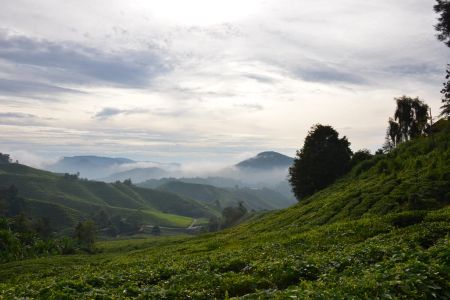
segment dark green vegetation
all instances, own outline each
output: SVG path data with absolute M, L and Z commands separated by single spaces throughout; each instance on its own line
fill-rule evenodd
M 441 116 L 449 118 L 450 116 L 450 65 L 447 66 L 446 75 L 446 82 L 442 85 L 444 86 L 442 90 L 441 89 L 443 107 L 441 107 L 442 111 L 441 112 Z
M 330 126 L 324 126 L 319 124 L 312 127 L 305 140 L 303 148 L 299 150 L 293 164 L 289 170 L 289 181 L 298 200 L 314 193 L 333 183 L 336 179 L 348 172 L 351 166 L 351 160 L 352 152 L 349 148 L 350 144 L 346 137 L 340 138 L 338 132 Z
M 50 219 L 52 227 L 57 230 L 74 227 L 79 220 L 94 218 L 96 213 L 104 211 L 112 218 L 127 219 L 131 222 L 141 222 L 137 225 L 148 224 L 175 227 L 188 227 L 193 218 L 216 216 L 221 213 L 200 202 L 161 191 L 140 188 L 130 184 L 119 183 L 109 184 L 105 183 L 78 179 L 76 175 L 60 175 L 35 169 L 20 164 L 0 164 L 0 188 L 7 188 L 13 184 L 18 190 L 19 196 L 24 200 L 26 208 L 26 214 L 34 219 L 45 218 Z
M 248 222 L 222 232 L 198 237 L 121 241 L 98 244 L 105 253 L 88 256 L 60 256 L 3 264 L 0 269 L 0 293 L 5 298 L 22 297 L 47 298 L 112 298 L 195 299 L 237 297 L 244 299 L 284 299 L 288 298 L 327 299 L 359 298 L 448 299 L 450 294 L 450 129 L 448 123 L 441 132 L 401 144 L 389 154 L 376 156 L 359 164 L 349 173 L 335 183 L 288 209 L 257 216 Z

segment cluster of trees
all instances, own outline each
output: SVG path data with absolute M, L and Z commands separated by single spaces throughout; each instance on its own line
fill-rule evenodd
M 125 217 L 118 214 L 112 215 L 103 209 L 91 216 L 91 220 L 96 225 L 97 231 L 104 235 L 114 237 L 118 235 L 125 235 L 134 234 L 140 232 L 142 228 L 142 226 L 146 224 L 146 221 L 143 213 L 139 210 Z M 159 226 L 153 226 L 151 233 L 154 235 L 161 235 L 161 230 Z
M 52 231 L 48 219 L 41 219 L 34 221 L 23 214 L 18 215 L 10 218 L 0 217 L 0 262 L 5 262 L 46 255 L 70 254 L 75 252 L 77 246 L 75 240 L 67 237 L 61 238 L 53 238 Z
M 322 189 L 331 184 L 338 178 L 345 174 L 354 166 L 365 160 L 372 158 L 372 155 L 369 150 L 365 149 L 353 153 L 350 148 L 350 143 L 345 136 L 340 138 L 338 133 L 332 126 L 317 124 L 312 127 L 305 140 L 303 148 L 298 151 L 293 164 L 289 170 L 289 181 L 294 193 L 298 199 L 302 199 Z
M 0 164 L 8 164 L 12 162 L 12 161 L 9 154 L 0 153 Z
M 9 164 L 13 163 L 13 161 L 10 156 L 9 154 L 4 153 L 0 153 L 0 164 Z M 20 161 L 16 160 L 15 163 L 18 164 L 19 162 Z
M 74 234 L 70 236 L 59 238 L 54 235 L 54 231 L 48 218 L 43 218 L 33 219 L 28 216 L 28 211 L 25 200 L 19 196 L 19 192 L 14 184 L 6 188 L 0 189 L 0 262 L 4 262 L 45 255 L 67 254 L 71 254 L 81 250 L 92 252 L 94 250 L 94 246 L 96 231 L 95 224 L 91 221 L 80 222 L 74 230 Z
M 350 143 L 346 137 L 340 138 L 338 132 L 330 126 L 326 126 L 318 124 L 312 127 L 305 140 L 303 148 L 297 152 L 296 157 L 292 166 L 289 170 L 289 178 L 294 194 L 300 199 L 312 194 L 332 183 L 338 177 L 346 173 L 350 169 L 352 152 L 349 147 Z
M 222 219 L 214 218 L 209 219 L 209 232 L 213 232 L 236 225 L 238 223 L 247 215 L 248 211 L 241 200 L 236 207 L 227 207 L 222 210 Z
M 389 152 L 399 144 L 405 142 L 423 135 L 426 133 L 431 125 L 431 116 L 429 113 L 429 106 L 418 98 L 413 98 L 404 96 L 396 99 L 395 98 L 397 106 L 394 117 L 389 119 L 389 124 L 386 135 L 386 141 L 384 147 L 385 151 Z
M 80 173 L 78 172 L 73 174 L 67 173 L 64 174 L 64 179 L 69 180 L 79 180 L 80 176 Z

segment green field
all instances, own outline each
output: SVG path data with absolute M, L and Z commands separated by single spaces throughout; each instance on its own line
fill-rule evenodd
M 0 270 L 0 294 L 2 298 L 27 297 L 45 299 L 94 299 L 140 298 L 145 299 L 212 299 L 216 298 L 269 299 L 450 299 L 450 130 L 448 128 L 439 134 L 404 144 L 389 154 L 376 157 L 357 166 L 346 176 L 331 186 L 288 209 L 256 215 L 252 220 L 222 232 L 194 237 L 155 238 L 102 242 L 97 245 L 104 252 L 94 255 L 59 256 L 2 264 Z

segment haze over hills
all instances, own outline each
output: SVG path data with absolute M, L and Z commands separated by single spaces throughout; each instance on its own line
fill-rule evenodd
M 71 157 L 64 157 L 55 163 L 43 166 L 46 170 L 59 173 L 69 173 L 74 174 L 79 172 L 82 178 L 93 179 L 111 182 L 118 180 L 128 179 L 133 177 L 133 181 L 138 182 L 153 178 L 159 178 L 166 174 L 165 172 L 170 172 L 178 169 L 180 165 L 175 163 L 162 163 L 146 161 L 137 161 L 126 158 L 115 158 L 100 156 L 75 156 Z
M 110 174 L 112 168 L 118 166 L 125 164 L 131 164 L 136 162 L 132 160 L 125 158 L 114 158 L 98 156 L 75 156 L 71 157 L 64 157 L 56 162 L 52 164 L 45 166 L 47 170 L 59 173 L 75 173 L 79 172 L 81 177 L 86 178 L 92 179 L 100 176 L 106 176 Z
M 220 210 L 228 206 L 237 207 L 241 201 L 248 209 L 259 211 L 257 210 L 271 210 L 285 208 L 290 206 L 297 202 L 296 200 L 288 198 L 275 191 L 265 188 L 258 189 L 254 188 L 241 188 L 237 187 L 231 188 L 221 188 L 208 185 L 182 182 L 174 180 L 163 183 L 156 188 L 159 190 L 176 194 L 203 202 Z M 139 186 L 146 187 L 145 182 Z
M 47 170 L 63 173 L 75 173 L 80 172 L 81 177 L 109 182 L 122 181 L 126 179 L 130 179 L 135 183 L 139 183 L 146 182 L 146 187 L 153 187 L 152 180 L 158 180 L 164 178 L 176 178 L 183 182 L 196 183 L 228 188 L 236 186 L 254 188 L 270 188 L 284 195 L 286 197 L 293 198 L 287 180 L 288 169 L 294 159 L 285 155 L 272 151 L 266 151 L 255 156 L 237 163 L 228 167 L 220 168 L 206 172 L 196 172 L 196 176 L 192 178 L 192 172 L 187 170 L 182 165 L 174 163 L 170 164 L 166 164 L 154 162 L 140 162 L 122 158 L 112 158 L 96 156 L 84 156 L 66 157 L 54 164 L 47 167 Z M 155 181 L 155 186 L 160 186 L 159 182 Z
M 99 180 L 107 182 L 123 181 L 127 179 L 131 179 L 133 183 L 134 182 L 138 183 L 147 180 L 159 178 L 169 175 L 169 172 L 161 168 L 157 167 L 152 167 L 148 168 L 134 168 L 130 170 L 115 173 L 108 176 L 104 178 L 99 179 Z

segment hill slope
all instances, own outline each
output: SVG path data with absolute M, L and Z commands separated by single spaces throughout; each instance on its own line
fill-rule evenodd
M 190 239 L 143 241 L 138 252 L 117 247 L 115 251 L 110 247 L 110 253 L 94 256 L 51 258 L 2 265 L 0 273 L 0 295 L 7 297 L 92 297 L 96 296 L 180 299 L 197 299 L 238 297 L 248 299 L 450 299 L 450 168 L 450 128 L 438 134 L 402 145 L 390 154 L 362 163 L 339 182 L 286 210 L 262 215 L 244 224 L 226 231 Z M 48 276 L 36 275 L 36 266 Z
M 0 188 L 5 188 L 13 184 L 19 189 L 19 196 L 25 198 L 31 215 L 37 217 L 49 217 L 57 227 L 73 226 L 79 219 L 88 218 L 101 209 L 108 211 L 113 215 L 128 216 L 137 213 L 151 224 L 156 224 L 168 226 L 175 225 L 170 219 L 178 219 L 170 214 L 188 217 L 185 222 L 189 223 L 189 217 L 207 217 L 218 213 L 201 203 L 170 193 L 131 186 L 119 183 L 115 184 L 109 184 L 102 182 L 74 179 L 52 173 L 31 168 L 23 165 L 12 164 L 0 165 Z
M 176 181 L 168 182 L 158 187 L 158 190 L 169 192 L 207 203 L 207 204 L 215 207 L 220 210 L 228 206 L 236 207 L 241 201 L 248 209 L 255 210 L 271 210 L 289 207 L 293 202 L 280 194 L 269 189 L 232 188 L 220 188 L 208 185 L 187 183 Z
M 101 179 L 101 181 L 109 182 L 122 181 L 127 179 L 131 179 L 133 183 L 142 182 L 148 180 L 165 176 L 168 174 L 165 170 L 157 167 L 152 167 L 148 168 L 137 168 L 125 171 L 115 173 L 106 177 Z

